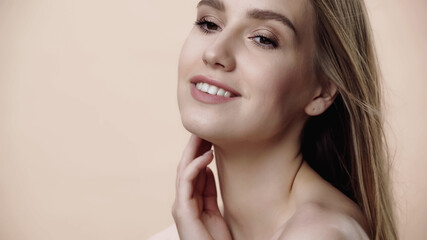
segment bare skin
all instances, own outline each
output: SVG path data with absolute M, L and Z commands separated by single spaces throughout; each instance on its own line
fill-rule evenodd
M 213 160 L 212 152 L 203 155 L 199 154 L 207 149 L 208 143 L 193 135 L 184 153 L 178 169 L 177 180 L 177 194 L 173 209 L 173 214 L 178 228 L 172 226 L 149 240 L 172 239 L 268 239 L 274 240 L 321 239 L 368 239 L 365 233 L 366 222 L 363 215 L 357 205 L 323 179 L 302 161 L 302 165 L 298 169 L 286 202 L 276 205 L 270 202 L 268 206 L 258 201 L 264 197 L 257 197 L 253 199 L 247 199 L 248 204 L 237 208 L 244 217 L 229 217 L 227 207 L 224 208 L 224 218 L 221 214 L 217 204 L 214 178 L 207 166 Z M 245 194 L 247 186 L 241 186 L 242 191 L 236 193 Z M 285 205 L 282 212 L 278 209 L 278 205 Z M 263 182 L 266 186 L 275 184 Z M 225 197 L 224 207 L 228 204 Z M 231 211 L 235 213 L 239 211 Z
M 322 178 L 305 163 L 299 151 L 301 133 L 308 118 L 321 114 L 333 103 L 337 90 L 333 84 L 320 85 L 312 61 L 315 51 L 313 31 L 314 13 L 309 1 L 277 0 L 222 0 L 204 0 L 199 3 L 197 21 L 182 50 L 179 66 L 178 99 L 182 121 L 185 128 L 193 134 L 183 154 L 177 172 L 176 197 L 173 207 L 173 215 L 176 225 L 151 239 L 207 240 L 211 239 L 224 240 L 232 239 L 241 240 L 348 239 L 366 239 L 366 221 L 358 206 Z M 206 103 L 194 97 L 194 78 L 201 75 L 210 78 L 233 89 L 236 93 L 233 98 L 221 103 Z M 213 161 L 212 145 L 215 152 L 219 183 L 224 207 L 221 214 L 217 202 L 216 187 L 212 171 L 206 166 Z

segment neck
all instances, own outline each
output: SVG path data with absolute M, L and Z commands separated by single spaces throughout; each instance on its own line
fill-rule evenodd
M 224 208 L 224 217 L 229 227 L 234 239 L 267 239 L 283 225 L 292 214 L 295 208 L 292 198 L 292 186 L 297 173 L 302 164 L 302 157 L 299 153 L 299 141 L 294 141 L 278 141 L 266 144 L 244 144 L 244 146 L 222 147 L 215 145 L 215 153 L 221 192 Z

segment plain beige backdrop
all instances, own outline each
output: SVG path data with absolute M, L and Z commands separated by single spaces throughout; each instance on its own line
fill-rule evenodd
M 180 48 L 195 19 L 195 0 L 180 1 L 136 0 L 113 1 L 109 0 L 0 0 L 0 240 L 61 240 L 72 239 L 139 240 L 144 239 L 172 223 L 170 212 L 174 194 L 175 169 L 189 135 L 181 126 L 176 100 L 176 81 L 177 65 Z M 392 148 L 394 169 L 393 181 L 399 219 L 399 228 L 402 239 L 421 239 L 427 235 L 427 176 L 426 146 L 427 132 L 427 78 L 427 27 L 427 0 L 367 0 L 386 86 L 388 131 Z

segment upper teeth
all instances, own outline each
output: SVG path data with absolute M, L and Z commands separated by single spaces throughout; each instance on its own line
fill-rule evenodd
M 196 88 L 201 91 L 212 95 L 215 95 L 227 97 L 231 97 L 231 93 L 228 91 L 226 91 L 223 89 L 213 85 L 210 85 L 206 83 L 205 83 L 200 82 L 196 84 Z

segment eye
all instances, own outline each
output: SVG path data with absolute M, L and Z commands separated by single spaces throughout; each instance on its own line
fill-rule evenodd
M 277 48 L 278 46 L 277 40 L 261 35 L 256 35 L 258 36 L 250 37 L 250 39 L 251 39 L 258 45 L 264 48 L 271 48 L 269 49 Z
M 195 26 L 196 24 L 200 29 L 201 30 L 205 33 L 211 33 L 215 31 L 220 31 L 221 29 L 218 25 L 213 22 L 208 20 L 204 17 L 195 22 Z

